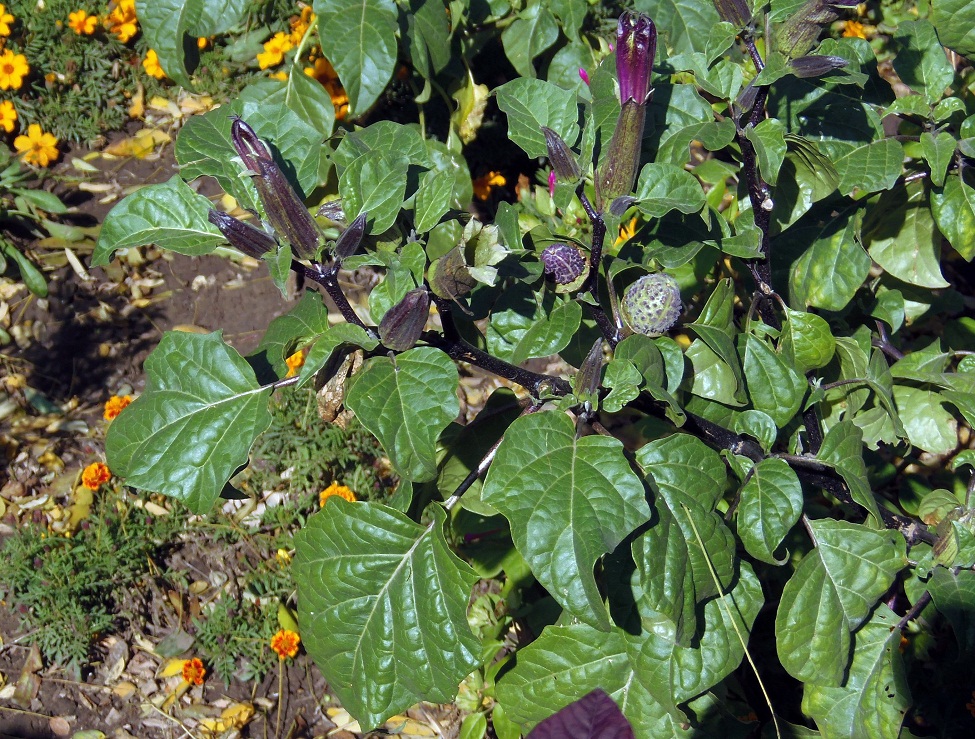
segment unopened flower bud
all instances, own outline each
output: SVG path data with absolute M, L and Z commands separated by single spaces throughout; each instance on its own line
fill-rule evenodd
M 543 125 L 542 131 L 545 138 L 549 161 L 557 178 L 565 181 L 574 182 L 580 178 L 580 171 L 574 155 L 565 142 L 555 131 Z
M 302 258 L 311 259 L 317 256 L 321 240 L 321 234 L 315 221 L 274 160 L 270 152 L 251 127 L 239 118 L 234 118 L 231 129 L 231 139 L 233 146 L 250 172 L 269 221 L 277 234 L 289 242 L 295 254 Z
M 429 314 L 430 300 L 429 292 L 424 288 L 417 288 L 407 293 L 400 302 L 387 311 L 378 328 L 380 338 L 384 346 L 391 351 L 405 351 L 413 347 L 418 340 L 426 323 Z
M 257 228 L 226 213 L 211 209 L 208 213 L 208 220 L 219 229 L 229 244 L 241 252 L 256 259 L 261 259 L 265 253 L 276 250 L 277 243 L 271 236 L 261 229 Z
M 837 56 L 812 55 L 797 58 L 790 61 L 789 64 L 791 66 L 796 77 L 803 78 L 809 78 L 818 77 L 845 66 L 849 63 L 847 59 Z
M 730 23 L 738 30 L 743 28 L 750 23 L 752 14 L 744 0 L 713 0 L 713 3 L 721 19 Z
M 554 243 L 545 248 L 540 255 L 545 275 L 551 279 L 559 286 L 570 286 L 575 287 L 580 286 L 588 273 L 588 265 L 587 261 L 578 248 L 565 243 Z
M 334 250 L 335 257 L 340 260 L 347 258 L 356 252 L 361 242 L 364 235 L 367 217 L 367 213 L 363 211 L 338 238 L 335 243 Z
M 324 217 L 333 222 L 343 224 L 347 221 L 341 198 L 333 200 L 327 201 L 320 206 L 317 212 L 318 216 Z
M 580 399 L 593 405 L 599 389 L 601 371 L 603 363 L 603 341 L 600 337 L 592 346 L 581 366 L 574 380 L 574 392 Z
M 626 289 L 621 306 L 621 314 L 624 322 L 633 332 L 652 337 L 662 335 L 676 323 L 680 315 L 681 309 L 680 289 L 676 279 L 664 273 L 654 273 L 640 278 Z

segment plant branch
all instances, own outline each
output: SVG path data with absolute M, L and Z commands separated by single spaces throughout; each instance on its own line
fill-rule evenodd
M 296 260 L 292 260 L 291 269 L 305 278 L 322 286 L 325 290 L 347 322 L 357 325 L 372 334 L 374 333 L 357 315 L 345 295 L 337 280 L 338 268 L 337 263 L 327 266 L 314 262 L 310 268 Z
M 931 601 L 932 597 L 929 591 L 925 590 L 918 599 L 899 621 L 895 628 L 902 631 L 910 621 L 918 617 L 923 610 Z

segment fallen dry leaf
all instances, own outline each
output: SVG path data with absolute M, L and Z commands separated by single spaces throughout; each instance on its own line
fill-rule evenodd
M 65 737 L 69 735 L 71 731 L 70 723 L 63 717 L 52 717 L 49 721 L 49 728 L 56 736 Z

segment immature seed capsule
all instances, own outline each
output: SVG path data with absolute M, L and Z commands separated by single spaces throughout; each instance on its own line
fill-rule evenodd
M 621 305 L 622 319 L 633 332 L 653 337 L 662 335 L 670 329 L 678 320 L 681 310 L 680 289 L 676 279 L 664 273 L 655 273 L 641 277 L 626 289 Z
M 586 260 L 577 248 L 565 243 L 553 243 L 544 249 L 540 255 L 546 276 L 553 280 L 558 285 L 570 285 L 579 279 L 586 271 Z

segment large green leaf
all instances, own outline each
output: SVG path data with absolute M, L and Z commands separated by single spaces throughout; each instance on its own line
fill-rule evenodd
M 971 654 L 975 644 L 975 574 L 970 570 L 960 569 L 956 572 L 938 566 L 933 572 L 928 584 L 928 588 L 935 606 L 951 625 L 961 654 Z
M 681 168 L 671 164 L 659 163 L 648 163 L 642 169 L 636 187 L 636 204 L 640 211 L 651 218 L 659 218 L 673 210 L 677 210 L 683 213 L 695 213 L 705 208 L 705 196 L 700 184 L 695 177 Z
M 934 104 L 941 99 L 946 89 L 954 80 L 954 69 L 949 62 L 933 25 L 928 20 L 902 21 L 897 27 L 895 38 L 901 48 L 898 54 L 894 56 L 893 65 L 901 80 L 913 90 L 922 94 L 930 104 Z
M 840 311 L 849 303 L 868 275 L 871 266 L 870 257 L 856 241 L 857 219 L 853 211 L 849 210 L 839 216 L 820 223 L 797 224 L 780 235 L 776 240 L 800 244 L 804 246 L 801 256 L 794 262 L 789 280 L 790 302 L 797 307 L 811 306 L 826 310 Z
M 852 663 L 842 686 L 823 684 L 814 679 L 805 685 L 802 707 L 804 712 L 814 719 L 824 739 L 854 737 L 865 739 L 884 739 L 899 736 L 902 721 L 911 703 L 911 696 L 900 651 L 901 630 L 895 627 L 900 617 L 881 603 L 869 620 L 855 633 Z
M 145 36 L 149 47 L 155 50 L 161 65 L 169 78 L 185 87 L 191 87 L 189 75 L 185 63 L 187 52 L 195 51 L 195 46 L 188 46 L 190 28 L 197 25 L 204 30 L 194 36 L 210 35 L 217 32 L 209 30 L 216 10 L 221 6 L 232 20 L 231 25 L 237 23 L 246 3 L 240 0 L 152 0 L 136 0 L 136 9 L 141 31 Z M 211 12 L 203 11 L 208 5 Z M 226 31 L 228 27 L 219 30 Z
M 595 435 L 576 438 L 574 424 L 560 412 L 543 412 L 518 419 L 508 429 L 482 488 L 481 499 L 504 514 L 511 526 L 513 541 L 539 581 L 566 610 L 583 621 L 607 629 L 610 623 L 594 578 L 593 568 L 598 557 L 613 550 L 625 536 L 650 518 L 643 485 L 623 456 L 621 442 L 610 437 Z
M 946 46 L 960 54 L 971 59 L 975 56 L 975 7 L 967 0 L 932 0 L 931 6 L 932 18 L 939 40 Z
M 893 387 L 894 399 L 909 440 L 914 445 L 932 454 L 943 455 L 955 449 L 958 443 L 957 424 L 953 416 L 944 406 L 944 399 L 939 392 L 898 384 Z
M 735 348 L 735 338 L 737 331 L 733 318 L 735 297 L 734 288 L 730 279 L 725 279 L 718 282 L 696 322 L 685 325 L 688 329 L 692 330 L 729 367 L 735 378 L 735 387 L 723 387 L 723 393 L 734 396 L 732 403 L 743 403 L 745 398 L 745 382 L 738 353 Z
M 499 108 L 508 116 L 509 138 L 523 149 L 529 157 L 547 157 L 547 146 L 540 127 L 544 126 L 554 130 L 571 147 L 576 141 L 579 134 L 577 101 L 575 93 L 561 88 L 549 82 L 535 79 L 519 78 L 500 86 L 495 92 Z
M 803 502 L 802 487 L 796 474 L 784 460 L 772 457 L 764 459 L 757 464 L 741 489 L 739 506 L 737 512 L 737 528 L 739 536 L 747 551 L 756 558 L 772 564 L 783 564 L 785 560 L 775 559 L 774 552 L 797 521 L 802 511 Z
M 337 349 L 343 346 L 354 347 L 359 347 L 369 350 L 375 349 L 379 344 L 379 340 L 357 324 L 347 323 L 340 323 L 322 332 L 314 341 L 307 353 L 299 375 L 298 387 L 303 386 L 315 376 L 317 372 L 324 367 Z
M 295 535 L 296 553 L 294 568 L 297 585 L 302 642 L 345 707 L 368 730 L 381 724 L 384 720 L 419 701 L 448 702 L 455 696 L 458 683 L 479 664 L 480 646 L 469 628 L 466 612 L 476 573 L 451 552 L 443 536 L 444 511 L 434 505 L 432 522 L 423 527 L 392 508 L 370 503 L 353 503 L 333 498 Z
M 502 31 L 501 40 L 506 56 L 520 76 L 524 78 L 533 78 L 537 75 L 532 61 L 557 41 L 559 30 L 557 22 L 545 3 L 535 2 L 530 4 Z
M 777 119 L 771 118 L 761 121 L 756 127 L 749 123 L 745 129 L 745 135 L 753 145 L 758 160 L 759 170 L 764 180 L 770 185 L 775 185 L 787 152 L 787 144 L 785 138 L 785 124 Z
M 578 302 L 557 297 L 554 292 L 536 293 L 522 283 L 505 291 L 495 306 L 486 333 L 489 351 L 496 356 L 517 365 L 528 359 L 549 356 L 564 349 L 578 329 L 582 318 L 582 311 Z
M 876 524 L 880 524 L 879 511 L 867 478 L 867 471 L 863 456 L 863 433 L 852 421 L 844 420 L 828 430 L 817 455 L 820 460 L 833 466 L 844 479 L 854 500 L 866 509 Z
M 224 241 L 221 231 L 208 221 L 207 215 L 212 205 L 206 197 L 196 193 L 176 175 L 166 182 L 142 188 L 120 202 L 108 213 L 102 226 L 92 260 L 92 266 L 107 264 L 117 249 L 151 244 L 186 255 L 196 256 L 208 253 Z
M 776 638 L 779 657 L 786 670 L 796 679 L 830 687 L 840 687 L 850 659 L 851 633 L 866 619 L 877 600 L 890 587 L 900 570 L 907 565 L 905 541 L 898 532 L 872 530 L 852 523 L 824 519 L 809 523 L 816 546 L 801 562 L 784 589 L 776 617 Z
M 900 142 L 891 138 L 885 138 L 856 148 L 835 160 L 836 170 L 840 178 L 838 189 L 843 195 L 849 195 L 856 189 L 868 192 L 887 190 L 894 186 L 903 169 L 904 149 Z
M 780 428 L 788 424 L 800 408 L 808 386 L 804 377 L 798 374 L 788 365 L 761 339 L 746 333 L 742 338 L 745 343 L 743 363 L 743 369 L 747 385 L 749 397 L 755 409 L 768 414 Z
M 255 440 L 269 426 L 268 389 L 258 385 L 253 371 L 244 359 L 222 340 L 220 333 L 201 334 L 168 332 L 145 362 L 146 390 L 110 427 L 106 440 L 106 452 L 110 468 L 130 485 L 178 498 L 194 513 L 207 513 L 237 469 L 247 463 L 249 450 Z
M 786 309 L 786 321 L 783 327 L 779 348 L 784 360 L 794 368 L 796 372 L 803 373 L 826 366 L 835 354 L 836 343 L 828 323 L 818 315 L 809 312 Z
M 368 212 L 368 229 L 370 233 L 382 233 L 393 225 L 402 205 L 406 194 L 408 159 L 394 151 L 370 151 L 351 162 L 343 171 L 340 177 L 339 186 L 343 199 L 343 207 L 351 219 L 364 212 Z
M 394 357 L 374 357 L 366 362 L 360 372 L 353 377 L 346 395 L 346 404 L 364 426 L 378 438 L 397 472 L 404 478 L 419 482 L 433 479 L 437 473 L 435 453 L 437 440 L 441 432 L 459 413 L 459 403 L 455 393 L 459 380 L 455 364 L 440 350 L 419 346 Z
M 321 294 L 315 291 L 305 291 L 298 303 L 287 313 L 271 321 L 254 355 L 262 355 L 265 362 L 272 367 L 277 377 L 283 377 L 287 371 L 285 360 L 298 346 L 302 346 L 329 330 L 328 309 L 325 305 Z
M 975 253 L 975 189 L 959 175 L 953 174 L 947 177 L 943 188 L 933 188 L 930 198 L 933 214 L 938 228 L 944 235 L 955 250 L 967 261 L 971 261 Z
M 720 19 L 712 3 L 706 2 L 689 3 L 678 0 L 638 0 L 633 4 L 636 10 L 646 13 L 652 17 L 660 35 L 660 43 L 675 54 L 706 51 L 711 29 L 719 23 Z
M 392 77 L 397 55 L 397 9 L 393 0 L 314 0 L 313 7 L 318 18 L 319 36 L 323 54 L 332 63 L 348 96 L 350 116 L 362 115 L 378 98 Z
M 923 183 L 913 183 L 885 194 L 868 213 L 863 226 L 864 241 L 873 260 L 895 277 L 912 285 L 928 288 L 942 288 L 950 286 L 942 275 L 940 266 L 941 246 L 941 237 L 934 220 Z

